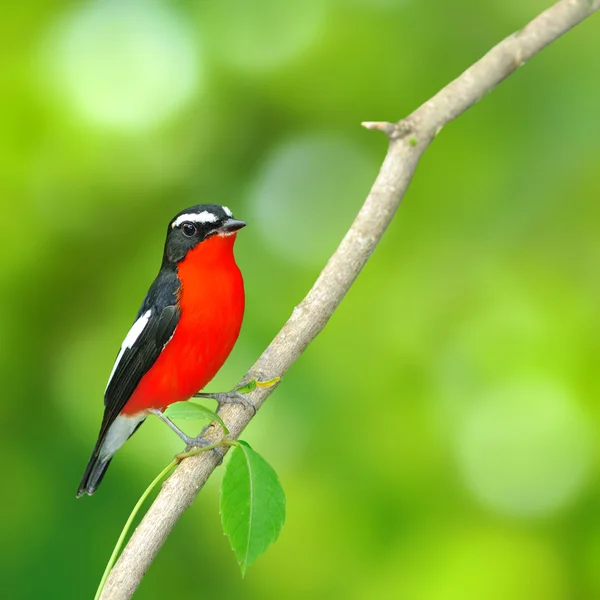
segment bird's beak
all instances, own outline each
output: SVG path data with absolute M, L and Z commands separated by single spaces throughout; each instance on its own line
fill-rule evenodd
M 230 234 L 235 232 L 246 226 L 246 223 L 243 221 L 231 218 L 226 221 L 223 224 L 219 229 L 219 233 Z

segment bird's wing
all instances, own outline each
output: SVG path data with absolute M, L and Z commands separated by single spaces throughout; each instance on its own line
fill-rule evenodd
M 173 336 L 180 317 L 180 312 L 177 302 L 180 285 L 176 272 L 159 274 L 149 291 L 141 307 L 136 320 L 124 340 L 114 365 L 105 393 L 105 412 L 99 437 L 102 437 L 122 410 L 143 377 L 150 369 Z

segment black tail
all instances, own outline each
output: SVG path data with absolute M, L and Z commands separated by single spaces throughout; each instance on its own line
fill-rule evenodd
M 113 457 L 103 460 L 99 458 L 100 441 L 99 439 L 88 463 L 78 489 L 77 494 L 77 499 L 86 493 L 91 496 L 94 493 L 101 482 L 108 467 Z

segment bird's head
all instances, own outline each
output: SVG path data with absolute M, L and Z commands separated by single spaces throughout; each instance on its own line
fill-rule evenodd
M 177 214 L 168 225 L 164 256 L 165 261 L 176 264 L 182 261 L 189 251 L 211 238 L 227 238 L 233 235 L 247 224 L 234 218 L 229 208 L 215 204 L 201 204 L 186 209 Z

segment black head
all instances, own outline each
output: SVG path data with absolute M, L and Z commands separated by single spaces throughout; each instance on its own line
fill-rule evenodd
M 214 236 L 229 236 L 245 226 L 245 222 L 234 219 L 230 210 L 226 207 L 214 204 L 200 204 L 181 211 L 169 223 L 165 247 L 163 263 L 177 263 L 184 259 L 187 252 L 203 241 Z

